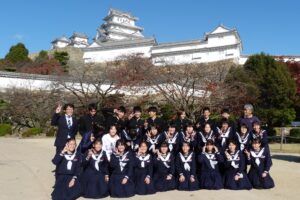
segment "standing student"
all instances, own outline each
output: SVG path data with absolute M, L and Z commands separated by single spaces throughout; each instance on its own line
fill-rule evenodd
M 128 129 L 136 129 L 140 131 L 142 131 L 144 128 L 145 119 L 144 121 L 141 117 L 142 115 L 142 111 L 141 107 L 137 106 L 136 105 L 133 109 L 133 112 L 128 122 Z
M 186 114 L 186 112 L 182 110 L 181 110 L 177 112 L 177 117 L 173 122 L 173 123 L 176 127 L 176 131 L 179 132 L 183 132 L 186 128 L 186 126 L 191 122 L 187 119 Z
M 154 188 L 153 177 L 153 158 L 151 154 L 147 153 L 148 149 L 147 144 L 146 142 L 141 142 L 137 153 L 135 153 L 135 168 L 134 172 L 135 190 L 136 194 L 143 195 L 153 194 L 156 192 Z
M 229 125 L 229 127 L 231 127 L 233 133 L 235 133 L 237 128 L 236 122 L 232 117 L 231 119 L 231 115 L 230 112 L 228 108 L 223 108 L 221 111 L 220 121 L 215 125 L 219 127 L 223 126 L 222 125 L 222 123 L 224 120 L 228 121 Z
M 165 121 L 161 118 L 157 116 L 158 110 L 156 107 L 152 106 L 153 107 L 149 107 L 148 110 L 149 118 L 147 120 L 148 127 L 151 126 L 156 126 L 159 130 L 163 131 L 162 132 L 166 130 L 166 125 Z
M 198 184 L 198 182 L 196 174 L 196 164 L 195 155 L 193 151 L 190 151 L 190 144 L 187 142 L 183 142 L 181 150 L 177 156 L 176 159 L 176 169 L 178 176 L 178 187 L 177 185 L 178 190 L 192 191 L 197 190 L 199 189 Z
M 83 136 L 87 133 L 93 131 L 94 135 L 96 138 L 100 137 L 100 139 L 103 135 L 105 130 L 105 122 L 104 118 L 100 115 L 98 113 L 96 104 L 89 104 L 88 107 L 88 114 L 87 114 L 83 116 L 79 119 L 79 133 Z
M 145 140 L 148 146 L 148 151 L 153 155 L 157 152 L 160 146 L 160 145 L 163 141 L 163 136 L 160 134 L 159 133 L 158 128 L 155 126 L 150 126 L 145 136 Z
M 197 145 L 197 140 L 198 136 L 195 130 L 194 131 L 194 126 L 191 122 L 189 123 L 188 123 L 184 131 L 180 133 L 182 134 L 181 139 L 182 141 L 180 142 L 181 146 L 183 143 L 189 143 L 190 147 L 192 151 L 196 151 Z
M 134 163 L 134 159 L 130 151 L 126 151 L 126 145 L 123 140 L 118 140 L 116 143 L 116 152 L 111 155 L 110 165 L 112 170 L 112 172 L 109 185 L 111 198 L 112 197 L 118 198 L 125 197 L 130 197 L 135 195 L 135 189 L 133 171 Z
M 115 125 L 117 129 L 119 135 L 124 129 L 125 129 L 128 123 L 128 119 L 127 121 L 125 114 L 126 114 L 126 108 L 123 106 L 121 106 L 117 109 L 113 109 L 113 114 L 111 115 L 107 115 L 106 122 L 105 121 L 106 126 L 106 130 L 108 131 L 110 127 L 110 126 Z M 105 111 L 103 108 L 103 112 Z
M 215 141 L 221 153 L 224 153 L 228 146 L 228 141 L 232 139 L 233 139 L 234 135 L 233 136 L 234 132 L 232 132 L 232 128 L 230 126 L 228 121 L 226 120 L 222 120 L 221 124 L 221 128 L 217 127 L 216 141 Z
M 244 170 L 246 165 L 243 152 L 237 149 L 237 144 L 235 140 L 229 140 L 228 145 L 229 143 L 228 149 L 224 152 L 225 158 L 225 173 L 224 178 L 225 182 L 224 184 L 225 188 L 235 190 L 248 189 L 248 190 L 252 188 L 252 186 Z
M 253 140 L 257 138 L 260 138 L 262 147 L 264 147 L 269 148 L 268 143 L 268 138 L 267 138 L 268 136 L 267 131 L 262 129 L 261 126 L 260 122 L 254 122 L 253 125 L 253 129 L 251 133 L 250 132 L 250 136 L 251 144 Z
M 218 149 L 214 144 L 213 140 L 208 140 L 206 144 L 207 145 L 203 147 L 203 149 L 202 153 L 198 156 L 198 161 L 201 165 L 200 181 L 199 179 L 201 189 L 215 189 L 215 190 L 224 188 L 223 187 L 223 183 L 221 175 L 219 169 L 219 164 L 225 161 L 223 157 L 218 150 Z
M 79 181 L 79 177 L 81 161 L 79 154 L 75 151 L 76 147 L 76 142 L 74 138 L 69 138 L 66 142 L 65 147 L 60 151 L 62 152 L 57 152 L 55 156 L 52 161 L 55 166 L 56 164 L 56 172 L 54 190 L 51 195 L 53 200 L 64 200 L 66 199 L 71 200 L 76 199 L 80 196 L 81 192 L 81 186 Z
M 196 125 L 197 131 L 203 131 L 205 124 L 209 123 L 212 129 L 214 129 L 215 125 L 214 119 L 213 121 L 210 117 L 211 113 L 210 112 L 210 108 L 208 107 L 204 107 L 202 111 L 202 116 L 200 116 L 200 118 L 196 121 Z
M 110 160 L 111 155 L 114 153 L 115 149 L 115 147 L 117 140 L 121 139 L 120 138 L 117 134 L 117 130 L 116 125 L 111 125 L 110 130 L 109 128 L 109 133 L 106 134 L 102 137 L 103 149 L 106 153 L 108 160 Z
M 81 176 L 82 189 L 82 193 L 83 197 L 88 198 L 103 198 L 108 196 L 109 194 L 108 181 L 109 183 L 109 163 L 106 154 L 106 152 L 102 150 L 102 142 L 100 138 L 99 138 L 95 140 L 94 140 L 92 149 L 90 149 L 83 159 L 83 168 L 84 170 Z
M 74 111 L 74 105 L 68 103 L 63 106 L 59 105 L 58 106 L 55 111 L 55 113 L 52 118 L 51 123 L 52 126 L 57 126 L 58 128 L 54 145 L 56 148 L 56 153 L 60 153 L 64 148 L 67 140 L 71 138 L 75 138 L 76 135 L 78 130 L 78 123 L 76 119 L 73 115 Z M 63 107 L 64 114 L 60 115 L 61 110 Z
M 245 124 L 247 127 L 249 132 L 252 132 L 252 126 L 254 122 L 259 122 L 261 121 L 257 118 L 259 117 L 254 116 L 253 112 L 254 110 L 253 105 L 251 104 L 245 104 L 244 109 L 244 115 L 239 118 L 238 123 L 239 121 L 239 127 L 241 124 Z
M 210 123 L 206 123 L 205 122 L 203 131 L 200 131 L 199 133 L 198 142 L 197 140 L 198 151 L 201 152 L 203 148 L 206 144 L 208 140 L 210 140 L 215 141 L 216 135 L 212 128 L 211 124 Z
M 249 171 L 248 176 L 249 179 L 252 184 L 253 188 L 260 189 L 269 189 L 274 187 L 274 182 L 269 172 L 272 165 L 271 155 L 270 154 L 269 149 L 261 146 L 261 141 L 259 138 L 255 138 L 257 139 L 254 139 L 252 144 L 252 148 L 250 151 L 246 151 L 247 158 L 248 162 L 251 166 Z
M 169 146 L 169 151 L 175 155 L 179 152 L 180 148 L 180 141 L 182 141 L 181 136 L 183 135 L 178 132 L 176 132 L 176 126 L 172 124 L 170 125 L 169 125 L 168 129 L 163 135 L 163 139 Z

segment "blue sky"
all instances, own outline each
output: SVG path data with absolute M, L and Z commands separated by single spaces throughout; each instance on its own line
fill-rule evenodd
M 250 54 L 262 52 L 279 55 L 300 55 L 300 1 L 296 0 L 190 0 L 3 0 L 0 4 L 0 58 L 4 57 L 11 46 L 19 42 L 23 42 L 31 53 L 50 48 L 50 42 L 55 38 L 62 35 L 70 36 L 75 31 L 86 33 L 92 39 L 96 33 L 96 28 L 102 24 L 102 19 L 107 15 L 109 8 L 114 8 L 131 12 L 136 16 L 140 18 L 138 25 L 144 27 L 144 36 L 155 36 L 158 42 L 165 42 L 185 40 L 202 38 L 204 33 L 212 30 L 219 24 L 223 24 L 228 27 L 235 28 L 239 31 L 243 44 L 243 54 Z

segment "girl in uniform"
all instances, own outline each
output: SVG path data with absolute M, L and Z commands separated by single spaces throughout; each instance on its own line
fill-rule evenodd
M 202 153 L 198 156 L 198 161 L 199 161 L 201 165 L 200 180 L 200 188 L 205 189 L 222 189 L 223 187 L 223 183 L 221 175 L 219 169 L 219 164 L 223 162 L 224 161 L 223 157 L 220 153 L 212 140 L 207 140 L 206 144 L 207 145 L 203 147 L 203 149 Z
M 154 160 L 154 167 L 155 165 L 154 172 L 154 185 L 156 190 L 161 192 L 166 191 L 172 190 L 176 188 L 175 173 L 175 165 L 174 156 L 169 152 L 168 145 L 165 141 L 161 145 L 156 157 Z
M 211 127 L 211 124 L 209 123 L 205 123 L 203 127 L 203 132 L 201 131 L 199 131 L 198 144 L 198 150 L 201 151 L 202 151 L 203 148 L 206 144 L 208 140 L 212 140 L 213 142 L 215 141 L 215 137 L 216 137 L 214 132 Z
M 126 145 L 124 141 L 120 140 L 119 139 L 116 143 L 116 152 L 111 155 L 110 165 L 112 170 L 112 173 L 109 184 L 110 192 L 111 197 L 119 197 L 117 198 L 126 197 L 130 197 L 135 195 L 135 187 L 133 177 L 133 172 L 134 162 L 133 157 L 130 151 L 126 151 Z
M 252 148 L 249 152 L 247 151 L 246 151 L 248 163 L 249 164 L 251 165 L 250 170 L 248 174 L 248 177 L 254 188 L 259 189 L 266 189 L 273 188 L 274 186 L 274 182 L 269 172 L 272 165 L 272 162 L 270 154 L 269 149 L 261 146 L 261 139 L 257 138 L 253 140 L 252 144 Z
M 137 153 L 135 153 L 135 168 L 134 172 L 135 190 L 136 194 L 143 195 L 153 194 L 156 192 L 154 188 L 153 177 L 153 158 L 151 154 L 147 153 L 148 148 L 146 142 L 141 142 Z
M 157 152 L 160 145 L 163 140 L 163 136 L 160 134 L 159 133 L 158 128 L 155 126 L 150 126 L 150 127 L 145 136 L 145 139 L 147 143 L 149 152 L 150 153 L 153 155 Z
M 62 151 L 56 154 L 52 161 L 56 166 L 56 178 L 54 188 L 54 190 L 51 195 L 53 200 L 73 200 L 79 197 L 81 193 L 81 189 L 79 181 L 79 177 L 81 161 L 80 156 L 76 151 L 76 142 L 74 138 L 68 138 L 65 146 Z
M 196 174 L 196 164 L 195 155 L 193 151 L 190 151 L 190 144 L 187 142 L 183 142 L 181 150 L 178 154 L 176 158 L 176 169 L 178 176 L 178 187 L 177 185 L 178 190 L 193 191 L 198 189 L 198 182 Z
M 252 186 L 244 170 L 246 165 L 243 152 L 237 149 L 237 144 L 235 140 L 229 140 L 228 144 L 228 149 L 224 152 L 225 156 L 225 164 L 224 162 L 225 169 L 225 177 L 224 175 L 225 182 L 224 186 L 228 189 L 239 190 L 244 189 L 248 189 L 248 190 L 252 188 Z
M 100 138 L 94 140 L 92 147 L 84 157 L 83 162 L 83 166 L 84 170 L 81 179 L 83 193 L 83 197 L 88 198 L 103 198 L 108 196 L 109 194 L 108 182 L 109 180 L 109 163 L 106 154 L 106 152 L 102 150 L 102 142 Z

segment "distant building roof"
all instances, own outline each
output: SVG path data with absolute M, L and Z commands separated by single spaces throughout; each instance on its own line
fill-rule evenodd
M 74 32 L 72 36 L 69 38 L 71 39 L 76 37 L 88 39 L 88 36 L 86 34 L 78 32 Z
M 53 40 L 51 43 L 55 43 L 59 41 L 62 42 L 70 43 L 71 41 L 67 38 L 64 36 L 60 36 L 62 37 L 59 37 Z
M 136 21 L 137 19 L 138 21 L 138 18 L 134 16 L 129 12 L 125 12 L 120 10 L 114 9 L 110 9 L 108 14 L 103 20 L 107 21 L 110 18 L 115 15 L 123 17 L 126 17 Z

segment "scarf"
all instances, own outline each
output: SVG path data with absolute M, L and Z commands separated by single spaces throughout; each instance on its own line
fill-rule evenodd
M 165 166 L 165 167 L 170 168 L 170 167 L 167 162 L 169 161 L 171 154 L 172 153 L 168 153 L 165 158 L 161 155 L 160 154 L 159 158 L 163 163 Z
M 167 142 L 169 145 L 169 150 L 172 151 L 173 149 L 173 145 L 176 144 L 176 140 L 178 135 L 178 131 L 172 138 L 169 138 L 167 133 L 165 132 L 167 140 Z
M 248 140 L 249 136 L 248 132 L 247 134 L 244 138 L 240 138 L 242 137 L 237 133 L 236 134 L 238 138 L 238 140 L 240 144 L 240 150 L 242 150 L 243 151 Z
M 92 156 L 93 160 L 95 160 L 95 167 L 98 172 L 99 170 L 99 164 L 101 160 L 103 153 L 103 151 L 101 151 L 99 155 L 97 155 L 93 153 Z
M 190 171 L 190 167 L 191 168 L 189 164 L 187 163 L 190 161 L 191 161 L 193 153 L 189 153 L 191 154 L 185 158 L 182 153 L 179 153 L 181 160 L 184 164 L 184 169 L 188 171 Z
M 124 168 L 127 164 L 125 161 L 125 160 L 127 157 L 128 152 L 127 151 L 124 155 L 120 156 L 119 157 L 119 162 L 121 173 L 124 169 Z
M 145 166 L 145 162 L 149 160 L 150 158 L 150 154 L 145 155 L 147 156 L 138 156 L 138 158 L 141 162 L 141 167 L 144 168 Z
M 151 149 L 152 151 L 155 150 L 155 147 L 158 142 L 158 140 L 160 136 L 159 134 L 156 138 L 152 139 L 152 138 L 148 136 L 147 141 L 150 142 L 151 146 L 150 144 L 149 152 Z
M 71 170 L 72 166 L 72 162 L 74 159 L 76 155 L 76 150 L 74 153 L 70 155 L 68 154 L 64 154 L 64 158 L 68 161 L 67 164 L 67 170 Z
M 200 135 L 202 139 L 203 143 L 207 143 L 207 140 L 212 139 L 214 138 L 212 138 L 213 134 L 213 131 L 211 131 L 208 136 L 209 137 L 205 137 L 202 133 L 203 132 L 199 132 Z
M 231 128 L 230 126 L 226 131 L 224 134 L 221 130 L 222 129 L 217 128 L 219 135 L 222 139 L 221 144 L 221 146 L 224 146 L 226 142 L 226 140 L 229 136 L 229 135 Z
M 263 152 L 264 154 L 264 148 L 262 148 L 259 152 L 251 151 L 250 152 L 251 155 L 254 159 L 255 157 L 255 162 L 257 165 L 258 167 L 260 164 L 260 157 L 261 159 Z
M 215 169 L 215 165 L 217 165 L 218 161 L 216 159 L 215 154 L 211 154 L 204 152 L 206 153 L 204 153 L 207 158 L 209 161 L 212 168 Z
M 236 162 L 237 161 L 241 160 L 238 158 L 240 150 L 239 152 L 239 150 L 234 154 L 229 156 L 231 157 L 227 160 L 231 161 L 231 166 L 236 169 L 239 168 L 239 162 L 237 165 Z

